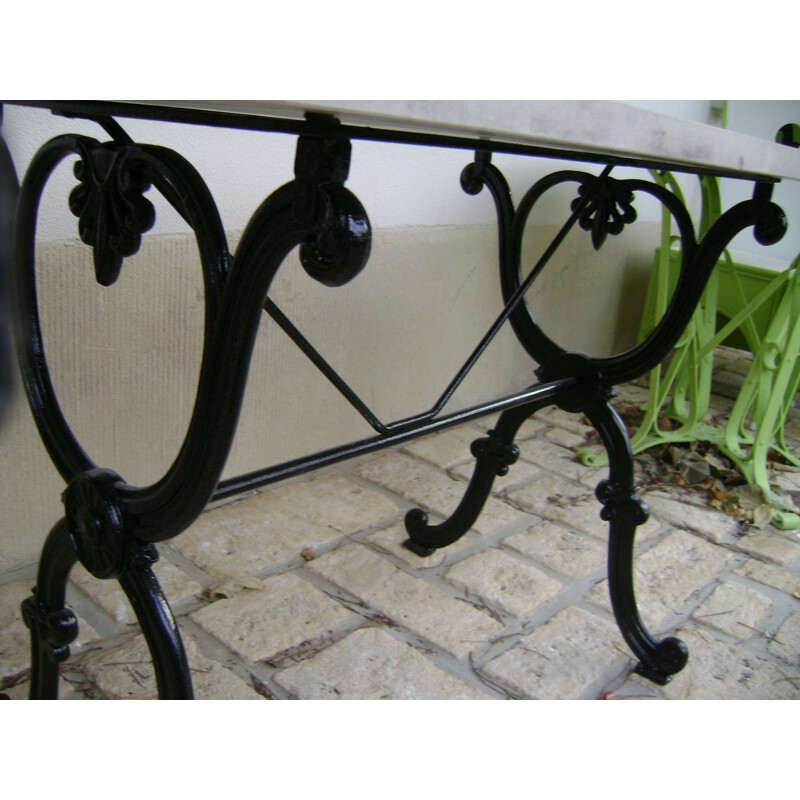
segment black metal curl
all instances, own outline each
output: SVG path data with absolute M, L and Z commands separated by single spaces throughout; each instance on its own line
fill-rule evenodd
M 301 244 L 299 253 L 300 261 L 304 269 L 312 278 L 329 287 L 337 287 L 346 284 L 359 274 L 368 260 L 371 247 L 371 230 L 367 213 L 356 196 L 341 184 L 331 183 L 319 188 L 318 194 L 321 216 L 311 236 Z
M 121 501 L 130 518 L 136 535 L 147 541 L 162 541 L 180 533 L 193 521 L 209 501 L 224 466 L 235 433 L 257 331 L 271 282 L 290 251 L 299 245 L 323 241 L 326 277 L 337 283 L 346 281 L 363 268 L 369 254 L 369 228 L 357 199 L 339 183 L 346 174 L 342 142 L 330 142 L 323 136 L 315 135 L 298 141 L 297 179 L 274 191 L 254 214 L 244 232 L 233 259 L 221 301 L 218 321 L 206 343 L 195 406 L 184 443 L 173 465 L 157 484 L 144 488 L 120 487 Z
M 601 190 L 608 185 L 615 186 L 613 196 L 627 202 L 626 190 L 616 186 L 627 182 L 615 181 L 607 176 L 612 167 L 607 167 L 600 176 L 572 170 L 553 173 L 538 181 L 526 194 L 515 211 L 508 184 L 501 172 L 490 162 L 490 153 L 478 150 L 475 161 L 462 171 L 461 182 L 463 190 L 471 194 L 477 194 L 485 184 L 490 190 L 496 207 L 499 239 L 499 260 L 501 289 L 504 302 L 509 303 L 523 285 L 521 266 L 522 239 L 527 220 L 535 204 L 544 193 L 562 183 L 577 182 L 582 190 L 572 206 L 573 214 L 579 223 L 592 218 L 592 203 L 597 217 L 597 204 L 601 198 Z M 550 339 L 537 324 L 530 308 L 523 298 L 513 309 L 510 315 L 511 324 L 519 341 L 533 359 L 541 365 L 563 354 L 565 350 Z M 530 283 L 537 277 L 572 225 L 569 221 L 556 237 L 532 272 L 523 282 Z M 631 214 L 623 211 L 620 217 L 627 221 Z
M 161 479 L 149 487 L 138 488 L 116 481 L 114 491 L 129 532 L 145 541 L 159 542 L 181 533 L 205 507 L 215 488 L 230 449 L 243 396 L 255 337 L 271 281 L 291 249 L 302 244 L 317 251 L 313 257 L 329 279 L 339 284 L 362 268 L 369 254 L 369 226 L 360 203 L 342 185 L 349 156 L 349 142 L 316 134 L 298 141 L 297 180 L 275 191 L 254 214 L 242 237 L 231 267 L 221 220 L 206 185 L 187 161 L 168 149 L 150 145 L 114 144 L 123 149 L 125 167 L 148 181 L 183 215 L 197 237 L 205 285 L 206 310 L 204 350 L 196 400 L 187 434 L 174 462 Z M 23 328 L 19 337 L 22 370 L 31 408 L 47 451 L 66 483 L 98 469 L 76 440 L 61 411 L 49 376 L 38 318 L 34 272 L 36 215 L 43 189 L 53 170 L 67 155 L 105 152 L 98 142 L 87 137 L 65 135 L 47 142 L 32 160 L 20 192 L 16 261 L 17 301 Z
M 69 658 L 71 644 L 78 635 L 77 618 L 72 610 L 66 607 L 66 587 L 70 572 L 78 559 L 74 532 L 66 518 L 59 521 L 47 537 L 39 562 L 37 583 L 32 596 L 22 602 L 23 621 L 31 631 L 31 676 L 30 699 L 58 699 L 59 665 Z M 179 630 L 167 600 L 151 568 L 159 557 L 154 545 L 136 540 L 123 530 L 117 534 L 121 544 L 121 561 L 113 576 L 117 578 L 137 617 L 151 653 L 160 699 L 192 699 L 193 692 L 188 663 Z M 83 540 L 80 561 L 85 564 L 107 564 L 107 545 L 100 537 L 93 541 Z M 85 498 L 87 513 L 96 510 L 97 496 L 107 494 L 101 487 L 93 493 L 86 488 L 89 483 L 102 484 L 110 480 L 110 476 L 101 474 L 85 478 L 77 495 Z
M 461 187 L 467 194 L 477 195 L 485 185 L 489 190 L 494 202 L 497 214 L 499 259 L 502 295 L 506 303 L 512 297 L 517 287 L 511 286 L 506 277 L 509 271 L 508 265 L 513 257 L 511 234 L 515 211 L 510 189 L 504 175 L 491 162 L 491 152 L 478 150 L 475 155 L 475 161 L 463 168 L 460 179 Z M 520 312 L 516 308 L 510 317 L 513 326 Z
M 513 443 L 520 426 L 539 409 L 554 402 L 550 396 L 507 410 L 501 414 L 496 427 L 486 437 L 475 440 L 471 446 L 472 455 L 477 459 L 472 477 L 460 504 L 448 519 L 437 525 L 429 525 L 427 514 L 419 508 L 411 509 L 405 516 L 405 526 L 410 538 L 403 543 L 407 549 L 423 557 L 430 555 L 437 549 L 453 543 L 466 534 L 478 518 L 491 492 L 495 477 L 506 475 L 519 456 L 519 448 Z
M 20 189 L 17 219 L 14 282 L 19 362 L 30 407 L 43 442 L 52 461 L 67 484 L 77 475 L 88 473 L 97 466 L 79 445 L 62 413 L 50 378 L 39 320 L 35 274 L 36 219 L 43 191 L 52 173 L 64 158 L 73 155 L 84 156 L 102 147 L 96 140 L 85 136 L 61 135 L 44 144 L 32 159 Z M 176 208 L 190 225 L 196 236 L 204 280 L 206 311 L 206 348 L 217 319 L 220 300 L 228 269 L 228 252 L 221 220 L 208 190 L 197 172 L 181 157 L 163 147 L 131 145 L 124 147 L 126 169 L 152 183 Z
M 613 196 L 626 198 L 640 191 L 652 194 L 666 206 L 677 223 L 684 259 L 690 258 L 696 249 L 693 225 L 687 211 L 674 194 L 652 182 L 634 179 L 615 181 L 609 178 L 604 180 L 585 172 L 568 170 L 551 174 L 537 182 L 522 199 L 515 214 L 511 237 L 510 257 L 505 266 L 503 285 L 504 297 L 521 283 L 521 262 L 523 234 L 529 217 L 535 205 L 547 191 L 560 184 L 574 182 L 579 185 L 579 197 L 598 191 L 613 191 Z M 520 341 L 530 354 L 543 366 L 563 353 L 564 349 L 548 337 L 536 322 L 530 308 L 525 304 L 521 304 L 516 315 L 512 319 L 515 331 Z M 604 383 L 607 372 L 603 359 L 591 358 L 596 370 L 603 375 Z M 608 381 L 606 385 L 614 385 L 620 381 Z M 613 186 L 614 190 L 605 190 L 605 186 Z
M 613 235 L 636 218 L 631 199 L 638 192 L 649 194 L 667 208 L 676 224 L 681 245 L 681 269 L 677 284 L 666 313 L 644 341 L 623 353 L 608 357 L 590 359 L 602 385 L 607 388 L 638 378 L 663 360 L 674 346 L 692 315 L 713 269 L 727 246 L 738 233 L 752 226 L 756 240 L 766 245 L 779 241 L 786 229 L 785 213 L 771 201 L 772 183 L 756 183 L 753 199 L 738 204 L 721 215 L 698 244 L 693 224 L 686 208 L 674 193 L 654 182 L 638 179 L 612 180 L 573 170 L 556 172 L 538 181 L 525 195 L 515 210 L 503 175 L 484 156 L 462 172 L 462 187 L 474 195 L 483 183 L 490 188 L 496 204 L 500 239 L 500 269 L 503 298 L 507 302 L 522 285 L 521 258 L 523 232 L 532 209 L 545 192 L 562 183 L 575 181 L 579 186 L 579 199 L 588 193 L 600 191 L 601 200 L 590 201 L 587 213 L 582 215 L 581 224 L 595 235 L 597 245 L 609 232 Z M 566 352 L 539 327 L 529 306 L 523 300 L 509 316 L 517 338 L 532 358 L 544 367 L 548 380 L 552 377 L 547 365 L 555 363 Z
M 761 244 L 767 246 L 774 244 L 782 239 L 788 228 L 788 222 L 785 214 L 781 208 L 771 202 L 773 184 L 756 184 L 753 195 L 753 200 L 758 208 L 753 226 L 753 236 Z
M 360 201 L 343 185 L 349 174 L 351 151 L 351 141 L 339 134 L 340 124 L 334 117 L 321 114 L 310 114 L 306 116 L 312 126 L 310 132 L 299 137 L 296 150 L 293 212 L 297 221 L 308 226 L 308 234 L 301 243 L 299 257 L 304 270 L 314 279 L 330 287 L 342 286 L 350 281 L 362 270 L 368 259 L 371 245 L 371 232 L 368 216 Z
M 537 182 L 525 196 L 518 209 L 515 209 L 508 183 L 498 168 L 491 163 L 491 154 L 485 151 L 476 151 L 476 161 L 466 166 L 461 174 L 461 185 L 466 193 L 477 195 L 484 185 L 489 188 L 497 212 L 500 280 L 503 300 L 507 304 L 518 290 L 522 282 L 521 263 L 521 240 L 526 220 L 535 202 L 546 190 L 567 180 L 575 180 L 580 183 L 587 177 L 586 173 L 572 171 L 555 173 Z M 540 364 L 545 363 L 565 351 L 548 338 L 539 327 L 534 318 L 531 309 L 523 299 L 513 310 L 510 316 L 511 325 L 519 341 L 532 358 Z
M 642 342 L 625 352 L 611 357 L 593 359 L 605 385 L 615 385 L 633 380 L 650 371 L 667 356 L 685 329 L 694 312 L 713 270 L 731 241 L 736 235 L 750 227 L 758 241 L 763 244 L 773 244 L 781 239 L 787 227 L 784 211 L 770 200 L 772 184 L 757 184 L 753 199 L 738 203 L 720 216 L 709 229 L 699 244 L 695 242 L 693 233 L 680 222 L 681 217 L 688 219 L 688 215 L 671 192 L 644 181 L 631 181 L 638 187 L 656 196 L 675 214 L 677 207 L 682 210 L 679 220 L 682 258 L 680 274 L 670 302 L 659 323 Z

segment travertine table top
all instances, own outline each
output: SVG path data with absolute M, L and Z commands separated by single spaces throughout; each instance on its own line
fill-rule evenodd
M 715 169 L 732 175 L 745 174 L 800 180 L 800 150 L 710 125 L 677 118 L 613 101 L 381 100 L 226 100 L 222 101 L 153 101 L 152 105 L 262 116 L 300 119 L 308 110 L 334 114 L 345 124 L 374 128 L 486 139 L 498 142 L 664 162 L 693 169 Z

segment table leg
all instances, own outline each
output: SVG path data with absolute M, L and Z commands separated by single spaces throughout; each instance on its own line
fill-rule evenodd
M 666 683 L 687 664 L 688 652 L 684 644 L 672 636 L 657 642 L 648 632 L 638 614 L 633 580 L 635 531 L 649 516 L 647 508 L 635 495 L 632 451 L 626 427 L 609 403 L 613 386 L 640 377 L 665 358 L 686 328 L 719 256 L 734 236 L 751 225 L 758 242 L 769 245 L 779 240 L 787 228 L 783 211 L 771 201 L 772 185 L 756 183 L 752 199 L 738 204 L 719 217 L 698 243 L 690 216 L 676 196 L 657 183 L 637 179 L 617 180 L 610 177 L 608 168 L 599 176 L 571 170 L 554 173 L 535 183 L 515 209 L 506 180 L 491 162 L 490 153 L 478 150 L 475 161 L 462 172 L 462 188 L 471 195 L 487 186 L 497 208 L 500 278 L 504 301 L 515 303 L 509 321 L 523 347 L 541 365 L 535 372 L 542 381 L 577 378 L 578 384 L 552 399 L 562 410 L 585 413 L 600 434 L 609 457 L 610 477 L 597 486 L 596 495 L 602 505 L 601 518 L 609 522 L 608 577 L 613 610 L 622 634 L 639 661 L 635 671 L 660 685 Z M 624 353 L 603 359 L 567 352 L 545 334 L 522 298 L 559 243 L 557 238 L 523 281 L 521 266 L 522 237 L 532 208 L 546 192 L 562 183 L 577 183 L 577 196 L 571 207 L 580 227 L 589 232 L 596 251 L 609 235 L 617 235 L 638 218 L 633 203 L 636 192 L 647 193 L 659 201 L 671 215 L 680 233 L 682 259 L 680 275 L 673 297 L 661 321 L 643 342 Z M 411 511 L 408 528 L 417 544 L 434 543 L 436 533 L 445 541 L 452 535 L 456 519 L 475 504 L 466 496 L 455 515 L 438 529 L 425 530 L 421 512 Z M 488 490 L 474 477 L 467 494 Z
M 585 407 L 584 413 L 600 434 L 609 457 L 609 478 L 599 483 L 596 489 L 596 496 L 603 505 L 600 517 L 609 523 L 608 563 L 608 585 L 613 610 L 621 632 L 630 648 L 639 659 L 636 672 L 660 685 L 668 683 L 673 675 L 684 667 L 688 659 L 688 651 L 683 642 L 671 636 L 657 642 L 648 632 L 638 613 L 634 587 L 634 544 L 636 528 L 650 518 L 647 506 L 637 497 L 634 482 L 633 455 L 627 430 L 622 420 L 608 401 L 596 400 Z
M 74 481 L 65 493 L 66 517 L 57 523 L 47 538 L 40 558 L 36 585 L 31 596 L 23 602 L 23 618 L 31 633 L 32 661 L 30 699 L 57 699 L 59 665 L 70 656 L 69 645 L 78 635 L 78 624 L 74 613 L 65 606 L 66 587 L 70 572 L 79 559 L 96 577 L 117 579 L 128 598 L 139 622 L 152 656 L 159 695 L 162 699 L 191 699 L 193 695 L 188 663 L 178 629 L 168 603 L 151 568 L 158 556 L 155 546 L 132 538 L 121 525 L 107 494 L 96 490 L 115 478 L 112 472 L 96 471 L 100 474 Z
M 322 122 L 322 133 L 299 138 L 294 181 L 276 190 L 255 212 L 233 257 L 229 255 L 219 215 L 207 188 L 194 168 L 176 153 L 160 147 L 134 144 L 114 120 L 98 120 L 114 139 L 104 143 L 82 136 L 62 135 L 44 144 L 33 159 L 21 187 L 15 236 L 16 300 L 20 329 L 18 343 L 20 365 L 31 409 L 44 445 L 67 486 L 63 496 L 66 514 L 49 535 L 43 551 L 36 590 L 24 605 L 25 620 L 31 630 L 34 676 L 32 698 L 57 697 L 58 664 L 69 656 L 69 645 L 77 634 L 77 619 L 65 606 L 66 581 L 77 560 L 95 577 L 119 581 L 136 613 L 153 660 L 160 698 L 192 698 L 188 664 L 175 620 L 150 566 L 158 559 L 155 543 L 174 537 L 194 521 L 214 492 L 231 446 L 244 393 L 256 333 L 272 279 L 288 253 L 299 245 L 301 264 L 312 277 L 328 286 L 346 283 L 364 267 L 370 251 L 370 226 L 360 202 L 342 185 L 349 166 L 350 144 Z M 93 249 L 96 279 L 105 286 L 117 281 L 124 258 L 136 252 L 142 236 L 154 223 L 153 207 L 143 195 L 152 183 L 179 212 L 195 232 L 203 270 L 206 299 L 205 343 L 198 392 L 186 438 L 171 468 L 151 487 L 128 486 L 116 472 L 96 466 L 77 441 L 61 411 L 48 370 L 38 317 L 35 275 L 35 230 L 40 198 L 51 173 L 64 157 L 73 154 L 80 156 L 75 172 L 80 184 L 70 193 L 70 210 L 78 217 L 81 239 Z
M 403 543 L 406 548 L 423 557 L 430 555 L 438 548 L 454 543 L 470 529 L 479 516 L 491 491 L 495 477 L 506 475 L 511 465 L 519 458 L 519 449 L 514 443 L 517 432 L 521 425 L 539 409 L 554 402 L 550 397 L 542 400 L 505 411 L 501 415 L 497 425 L 486 437 L 475 440 L 471 446 L 471 451 L 476 460 L 473 476 L 459 506 L 447 520 L 437 525 L 429 525 L 427 513 L 417 508 L 408 512 L 405 518 L 405 525 L 410 538 Z

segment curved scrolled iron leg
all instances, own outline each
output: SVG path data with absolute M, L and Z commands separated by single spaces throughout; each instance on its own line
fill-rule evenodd
M 45 542 L 38 567 L 37 582 L 32 596 L 22 602 L 23 620 L 31 632 L 31 662 L 30 699 L 58 699 L 59 664 L 69 657 L 69 645 L 78 635 L 78 624 L 74 613 L 65 606 L 66 586 L 70 571 L 77 561 L 77 555 L 70 539 L 66 522 L 63 518 L 52 529 Z
M 47 538 L 41 555 L 34 593 L 22 603 L 23 618 L 31 633 L 31 651 L 32 657 L 30 699 L 58 699 L 59 665 L 70 656 L 69 645 L 78 635 L 78 623 L 73 611 L 65 607 L 66 587 L 71 569 L 79 560 L 96 578 L 117 578 L 134 609 L 152 657 L 160 699 L 192 699 L 193 693 L 188 663 L 178 628 L 168 603 L 151 568 L 158 558 L 155 546 L 135 539 L 127 533 L 111 500 L 110 489 L 117 476 L 108 470 L 95 470 L 73 480 L 65 493 L 66 517 L 57 523 Z
M 118 579 L 135 612 L 151 654 L 160 699 L 193 699 L 193 691 L 188 662 L 178 627 L 166 598 L 150 566 L 159 558 L 154 545 L 143 545 L 132 552 Z
M 511 464 L 515 463 L 519 456 L 519 451 L 514 442 L 517 432 L 525 420 L 542 407 L 553 402 L 550 398 L 510 409 L 502 413 L 495 429 L 489 432 L 487 436 L 473 441 L 471 451 L 477 462 L 468 487 L 458 507 L 448 519 L 437 525 L 429 525 L 427 514 L 417 507 L 406 514 L 405 523 L 410 538 L 403 543 L 406 548 L 423 557 L 430 555 L 437 549 L 453 543 L 463 536 L 472 526 L 480 514 L 491 491 L 495 477 L 507 474 Z
M 684 643 L 674 637 L 668 637 L 660 641 L 655 640 L 647 630 L 639 615 L 635 597 L 633 569 L 634 540 L 636 528 L 649 518 L 649 509 L 635 494 L 633 479 L 633 457 L 629 439 L 624 424 L 608 401 L 595 400 L 583 411 L 601 435 L 609 456 L 609 479 L 598 483 L 596 496 L 604 506 L 600 517 L 609 522 L 608 579 L 612 607 L 621 632 L 627 643 L 639 660 L 635 672 L 660 685 L 664 685 L 687 664 L 688 651 Z
M 192 699 L 193 695 L 188 663 L 178 628 L 168 603 L 151 568 L 159 556 L 153 543 L 144 542 L 132 535 L 117 495 L 117 488 L 122 479 L 111 470 L 96 468 L 73 478 L 64 494 L 67 530 L 76 555 L 91 574 L 100 579 L 117 579 L 132 605 L 151 653 L 160 699 Z
M 69 553 L 69 568 L 78 560 L 97 579 L 117 578 L 135 610 L 152 655 L 160 698 L 192 698 L 192 689 L 186 657 L 174 617 L 150 567 L 158 556 L 153 543 L 174 537 L 194 521 L 212 496 L 232 444 L 259 324 L 273 277 L 290 252 L 298 246 L 301 265 L 316 280 L 337 287 L 356 277 L 368 260 L 371 244 L 370 222 L 360 201 L 343 185 L 350 167 L 350 141 L 338 132 L 338 121 L 322 116 L 298 140 L 294 180 L 273 192 L 254 213 L 231 260 L 218 211 L 200 175 L 183 157 L 160 146 L 134 144 L 113 119 L 100 121 L 115 141 L 102 143 L 84 136 L 61 135 L 44 144 L 32 159 L 20 191 L 15 235 L 16 299 L 19 327 L 19 360 L 28 399 L 43 443 L 67 486 L 64 496 L 66 515 L 50 547 L 60 557 L 44 557 L 45 570 L 36 596 L 27 611 L 36 644 L 35 659 L 49 647 L 59 658 L 69 650 L 61 643 L 63 627 L 74 637 L 77 628 L 62 610 L 67 568 L 59 569 Z M 152 184 L 195 232 L 203 269 L 206 304 L 205 342 L 195 404 L 184 441 L 170 469 L 152 486 L 133 487 L 109 470 L 97 467 L 80 445 L 62 413 L 49 374 L 39 320 L 35 278 L 36 220 L 46 183 L 63 158 L 77 154 L 76 175 L 80 184 L 70 192 L 70 210 L 78 217 L 81 240 L 93 248 L 96 278 L 105 287 L 117 280 L 124 259 L 138 250 L 141 238 L 155 223 L 154 206 L 143 196 Z M 41 696 L 55 696 L 57 673 L 42 665 Z M 58 637 L 46 628 L 53 621 Z

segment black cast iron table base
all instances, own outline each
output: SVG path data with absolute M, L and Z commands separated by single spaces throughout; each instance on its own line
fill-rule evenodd
M 451 518 L 433 526 L 419 508 L 406 515 L 407 547 L 421 556 L 459 540 L 478 519 L 496 476 L 504 476 L 520 454 L 513 442 L 523 422 L 546 405 L 586 415 L 601 437 L 609 457 L 609 478 L 597 485 L 600 515 L 609 524 L 608 583 L 617 625 L 638 662 L 635 671 L 658 684 L 665 684 L 688 663 L 685 644 L 673 637 L 655 640 L 639 617 L 633 585 L 633 547 L 636 528 L 648 519 L 648 508 L 635 494 L 633 458 L 626 428 L 610 403 L 614 386 L 644 375 L 667 356 L 691 317 L 709 276 L 732 237 L 750 226 L 764 245 L 779 240 L 787 226 L 781 209 L 771 202 L 772 182 L 757 179 L 752 198 L 731 208 L 698 240 L 690 216 L 677 197 L 648 179 L 617 180 L 610 176 L 614 159 L 557 152 L 559 158 L 596 161 L 606 165 L 599 175 L 576 170 L 559 171 L 535 183 L 515 209 L 505 177 L 490 161 L 494 150 L 510 149 L 491 142 L 452 142 L 435 135 L 413 142 L 426 146 L 475 147 L 475 160 L 462 170 L 462 189 L 473 195 L 487 188 L 495 201 L 499 237 L 499 267 L 504 307 L 473 353 L 430 410 L 400 421 L 383 424 L 302 335 L 268 296 L 271 282 L 287 254 L 300 247 L 300 260 L 309 276 L 331 287 L 351 281 L 367 263 L 372 239 L 367 212 L 345 186 L 350 163 L 350 142 L 360 134 L 329 116 L 307 115 L 305 122 L 276 123 L 274 129 L 297 134 L 295 179 L 270 195 L 253 215 L 234 254 L 230 254 L 215 203 L 198 173 L 183 157 L 166 148 L 132 142 L 114 116 L 126 116 L 125 106 L 49 103 L 56 112 L 95 119 L 110 137 L 105 142 L 78 135 L 60 135 L 43 145 L 32 161 L 15 198 L 16 186 L 10 179 L 14 168 L 3 169 L 3 181 L 15 188 L 3 200 L 17 204 L 13 263 L 18 356 L 29 402 L 47 452 L 67 485 L 63 495 L 65 514 L 46 537 L 33 595 L 22 603 L 26 625 L 30 628 L 33 660 L 30 698 L 56 698 L 59 668 L 78 632 L 75 614 L 64 603 L 69 570 L 79 561 L 95 578 L 117 579 L 134 609 L 152 655 L 160 698 L 192 698 L 187 659 L 174 616 L 151 568 L 158 556 L 155 544 L 180 534 L 210 502 L 495 412 L 501 412 L 495 429 L 472 444 L 475 467 L 468 489 Z M 35 227 L 41 195 L 52 172 L 66 156 L 78 155 L 69 208 L 78 219 L 80 238 L 93 249 L 96 279 L 106 287 L 117 279 L 125 257 L 137 252 L 142 235 L 154 224 L 154 209 L 143 194 L 153 185 L 190 225 L 196 237 L 206 290 L 205 343 L 198 392 L 185 442 L 165 476 L 148 488 L 129 485 L 115 471 L 94 464 L 74 436 L 62 414 L 49 375 L 38 318 L 35 286 Z M 643 342 L 625 353 L 601 359 L 564 351 L 542 331 L 524 300 L 525 293 L 575 224 L 591 235 L 595 249 L 636 220 L 635 193 L 650 194 L 671 212 L 681 239 L 682 271 L 665 317 Z M 244 391 L 260 316 L 266 311 L 376 431 L 375 437 L 221 482 Z M 444 406 L 497 333 L 507 321 L 537 367 L 538 382 L 527 390 L 454 414 L 443 414 Z M 545 192 L 561 184 L 575 184 L 576 191 L 570 218 L 524 279 L 521 268 L 522 235 L 532 208 Z M 178 121 L 231 126 L 231 118 L 200 113 Z M 172 111 L 140 108 L 126 112 L 170 120 Z

